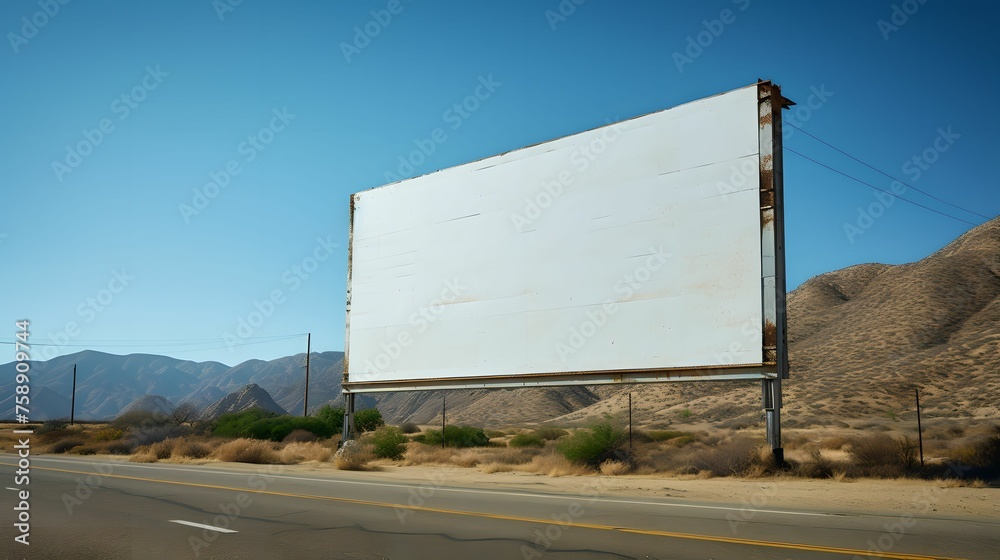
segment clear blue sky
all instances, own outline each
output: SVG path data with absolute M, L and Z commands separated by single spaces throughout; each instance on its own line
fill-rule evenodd
M 774 80 L 801 109 L 790 114 L 803 129 L 948 202 L 991 217 L 1000 212 L 996 169 L 1000 39 L 994 28 L 1000 12 L 997 2 L 868 0 L 832 2 L 762 1 L 563 1 L 564 18 L 557 0 L 489 2 L 354 2 L 246 0 L 226 12 L 210 0 L 163 2 L 69 2 L 49 17 L 38 0 L 6 0 L 0 6 L 5 43 L 0 49 L 4 134 L 0 136 L 3 200 L 0 206 L 0 316 L 9 323 L 0 340 L 13 340 L 14 319 L 30 318 L 33 343 L 60 343 L 48 355 L 92 348 L 115 353 L 147 352 L 235 364 L 249 358 L 269 359 L 305 350 L 305 336 L 280 341 L 282 335 L 313 332 L 313 350 L 343 350 L 349 193 L 383 184 L 418 141 L 441 127 L 448 137 L 410 174 L 422 174 L 748 85 L 761 78 Z M 862 262 L 904 263 L 927 256 L 972 226 L 896 200 L 860 234 L 849 239 L 843 224 L 857 224 L 859 208 L 876 202 L 874 191 L 786 152 L 785 172 L 789 290 L 816 274 Z M 797 132 L 786 135 L 786 146 L 888 190 L 892 182 Z M 285 296 L 242 346 L 229 349 L 224 339 L 275 289 Z M 958 134 L 918 176 L 905 163 L 934 145 L 939 129 Z M 476 110 L 459 118 L 445 111 L 474 93 L 481 79 L 495 82 Z M 985 219 L 909 190 L 903 196 L 977 224 Z M 205 191 L 212 173 L 228 186 Z M 704 47 L 684 52 L 700 36 Z M 375 37 L 356 37 L 367 28 Z

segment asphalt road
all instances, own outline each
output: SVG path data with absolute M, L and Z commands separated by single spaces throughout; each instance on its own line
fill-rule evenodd
M 0 554 L 3 558 L 116 559 L 120 558 L 281 559 L 512 559 L 683 558 L 714 559 L 923 558 L 927 557 L 1000 559 L 1000 519 L 939 518 L 931 511 L 919 513 L 919 496 L 914 499 L 917 514 L 910 518 L 897 513 L 863 515 L 769 508 L 765 489 L 754 504 L 707 504 L 664 498 L 614 497 L 602 487 L 607 479 L 596 478 L 585 494 L 573 495 L 450 485 L 447 468 L 423 483 L 396 483 L 368 473 L 295 474 L 280 466 L 205 466 L 116 463 L 74 457 L 32 457 L 30 477 L 30 546 L 16 543 L 16 456 L 0 453 Z

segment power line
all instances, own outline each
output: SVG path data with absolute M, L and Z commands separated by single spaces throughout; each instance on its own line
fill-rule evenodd
M 954 208 L 961 210 L 988 220 L 993 218 L 968 209 L 954 204 L 916 187 L 873 166 L 843 150 L 831 144 L 793 124 L 789 123 L 784 123 L 823 144 L 890 179 L 891 179 L 933 199 L 948 205 Z
M 981 225 L 949 214 L 911 200 L 871 184 L 816 160 L 793 149 L 786 146 L 783 149 L 795 154 L 813 163 L 878 191 L 888 194 L 893 197 L 933 212 L 948 218 L 974 226 Z

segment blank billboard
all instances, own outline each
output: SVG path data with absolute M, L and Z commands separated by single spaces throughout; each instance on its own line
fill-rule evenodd
M 352 195 L 345 391 L 500 385 L 613 382 L 615 373 L 699 370 L 710 369 L 718 375 L 767 372 L 763 351 L 765 303 L 762 293 L 762 138 L 756 85 Z

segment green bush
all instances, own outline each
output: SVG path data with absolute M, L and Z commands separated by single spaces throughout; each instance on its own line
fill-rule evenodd
M 509 442 L 509 446 L 514 447 L 543 447 L 545 444 L 545 439 L 533 431 L 532 433 L 521 433 L 514 436 Z
M 342 429 L 345 412 L 344 407 L 332 407 L 328 404 L 320 408 L 315 415 L 316 417 L 332 427 L 335 431 L 339 431 Z
M 392 426 L 381 426 L 371 435 L 375 456 L 380 458 L 395 459 L 401 459 L 406 449 L 405 445 L 408 440 L 400 428 Z
M 567 459 L 571 461 L 597 467 L 606 460 L 613 460 L 630 462 L 631 458 L 627 450 L 628 438 L 628 432 L 608 417 L 593 424 L 588 428 L 578 430 L 558 443 L 557 450 Z
M 323 419 L 316 417 L 297 417 L 289 415 L 279 416 L 260 409 L 253 409 L 238 413 L 223 415 L 216 422 L 212 432 L 216 436 L 239 438 L 248 438 L 264 440 L 281 441 L 294 431 L 301 430 L 311 433 L 318 437 L 324 438 L 329 437 L 339 430 L 339 426 L 335 427 Z
M 355 428 L 360 432 L 368 432 L 373 431 L 386 424 L 380 412 L 377 408 L 372 408 L 354 412 Z
M 430 445 L 441 446 L 443 437 L 445 446 L 450 447 L 476 447 L 487 446 L 489 443 L 489 439 L 481 428 L 466 426 L 456 426 L 450 425 L 445 426 L 443 436 L 441 431 L 437 430 L 429 430 L 416 437 L 415 440 Z
M 407 422 L 400 425 L 400 428 L 404 434 L 411 434 L 418 433 L 422 430 L 415 423 L 411 422 Z
M 213 435 L 225 437 L 246 437 L 251 425 L 260 420 L 276 417 L 275 413 L 268 412 L 262 409 L 256 408 L 236 413 L 228 414 L 223 415 L 216 419 L 211 429 Z
M 484 431 L 485 435 L 491 439 L 505 437 L 507 434 L 503 431 L 491 429 L 485 429 Z

